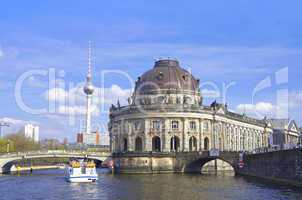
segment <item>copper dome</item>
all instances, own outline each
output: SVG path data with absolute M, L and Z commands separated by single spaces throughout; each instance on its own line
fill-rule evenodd
M 199 80 L 195 79 L 187 70 L 181 68 L 178 61 L 169 59 L 160 60 L 155 62 L 153 69 L 149 70 L 139 77 L 136 83 L 135 92 L 137 94 L 147 94 L 161 92 L 165 91 L 172 92 L 177 92 L 177 93 L 185 91 L 191 93 L 195 93 L 199 91 Z

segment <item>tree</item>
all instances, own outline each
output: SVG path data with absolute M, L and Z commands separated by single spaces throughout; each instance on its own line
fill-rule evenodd
M 14 145 L 12 141 L 5 139 L 0 139 L 0 153 L 4 153 L 13 152 L 14 150 Z
M 12 148 L 12 151 L 19 152 L 31 151 L 38 150 L 40 149 L 40 145 L 37 143 L 36 143 L 30 138 L 25 137 L 23 134 L 10 134 L 3 138 L 7 141 L 9 141 L 13 144 L 11 144 Z

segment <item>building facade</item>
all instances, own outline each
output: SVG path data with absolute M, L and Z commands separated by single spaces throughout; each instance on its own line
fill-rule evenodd
M 78 133 L 77 136 L 77 142 L 78 144 L 93 145 L 100 145 L 100 135 L 98 131 L 94 132 L 89 133 L 91 134 L 83 133 Z
M 136 82 L 135 89 L 132 95 L 128 100 L 128 105 L 122 107 L 119 103 L 111 106 L 109 128 L 111 150 L 114 152 L 125 152 L 129 151 L 140 152 L 163 152 L 180 151 L 184 152 L 193 151 L 200 151 L 214 149 L 218 149 L 222 151 L 251 151 L 255 149 L 268 146 L 268 139 L 272 131 L 266 119 L 260 120 L 255 119 L 229 111 L 226 105 L 219 104 L 215 102 L 208 106 L 202 104 L 203 99 L 199 87 L 199 80 L 187 71 L 181 68 L 178 61 L 167 59 L 156 61 L 154 67 L 139 77 Z
M 269 121 L 271 124 L 273 131 L 273 144 L 276 145 L 284 145 L 282 146 L 287 147 L 294 146 L 300 144 L 301 134 L 299 128 L 294 120 L 286 119 L 270 119 Z

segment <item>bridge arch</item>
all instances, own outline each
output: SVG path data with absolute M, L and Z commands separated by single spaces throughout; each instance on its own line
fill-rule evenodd
M 202 167 L 209 162 L 218 159 L 216 160 L 221 160 L 227 163 L 231 166 L 232 166 L 234 173 L 236 174 L 238 164 L 238 160 L 239 156 L 237 152 L 228 152 L 226 153 L 222 153 L 222 155 L 216 156 L 211 157 L 207 155 L 203 155 L 192 157 L 191 159 L 187 159 L 187 160 L 183 167 L 182 171 L 185 173 L 201 173 Z
M 202 174 L 224 173 L 233 174 L 235 171 L 234 167 L 228 162 L 225 161 L 218 158 L 217 158 L 203 164 L 200 168 Z

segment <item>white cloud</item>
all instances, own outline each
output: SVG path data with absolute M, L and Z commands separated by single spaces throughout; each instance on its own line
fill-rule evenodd
M 53 88 L 44 93 L 43 95 L 46 100 L 54 102 L 62 102 L 64 103 L 68 98 L 69 97 L 68 92 L 61 88 L 55 87 L 57 88 Z
M 29 85 L 29 86 L 39 88 L 45 88 L 47 85 L 47 83 L 42 81 L 42 80 L 39 79 L 33 76 L 32 76 L 30 77 L 29 77 L 27 81 Z
M 59 106 L 58 108 L 58 112 L 59 114 L 74 115 L 74 114 L 77 115 L 85 115 L 86 113 L 86 107 L 84 106 Z M 91 109 L 92 111 L 92 115 L 97 116 L 100 114 L 100 110 L 96 105 L 92 105 Z
M 9 124 L 11 125 L 9 126 L 19 125 L 23 125 L 29 123 L 36 124 L 40 124 L 37 122 L 33 121 L 29 121 L 18 119 L 6 117 L 2 117 L 4 118 L 0 118 L 1 123 L 2 122 L 5 122 Z
M 4 54 L 1 48 L 0 49 L 0 58 L 3 57 Z
M 204 99 L 205 98 L 216 98 L 220 97 L 220 92 L 216 90 L 207 89 L 203 89 L 202 88 L 201 93 Z
M 68 90 L 58 87 L 56 87 L 46 91 L 43 95 L 44 98 L 49 101 L 58 104 L 57 108 L 59 114 L 81 114 L 79 115 L 85 114 L 86 110 L 86 96 L 83 91 L 83 83 L 81 83 L 76 86 Z M 127 103 L 127 99 L 131 94 L 131 89 L 123 89 L 117 85 L 112 85 L 111 87 L 103 89 L 99 87 L 94 87 L 95 91 L 93 95 L 92 104 L 93 115 L 97 115 L 100 113 L 100 109 L 101 104 L 107 105 L 114 104 L 119 100 L 122 105 Z
M 22 127 L 26 124 L 30 123 L 32 124 L 39 125 L 41 124 L 35 121 L 29 121 L 20 119 L 5 117 L 1 118 L 0 117 L 0 122 L 5 122 L 9 124 L 9 127 L 7 127 L 3 128 L 3 134 L 11 133 L 15 133 L 19 131 L 21 127 Z
M 245 114 L 249 116 L 258 118 L 262 118 L 266 116 L 270 117 L 274 117 L 276 113 L 277 109 L 273 104 L 266 102 L 260 102 L 256 104 L 239 104 L 236 108 L 236 112 L 243 114 Z
M 121 104 L 127 104 L 127 98 L 130 97 L 132 90 L 130 89 L 123 89 L 117 85 L 113 85 L 109 88 L 105 88 L 102 90 L 101 88 L 97 88 L 97 92 L 99 97 L 105 97 L 100 99 L 101 102 L 103 98 L 103 103 L 106 104 L 117 104 L 115 103 L 119 100 Z

